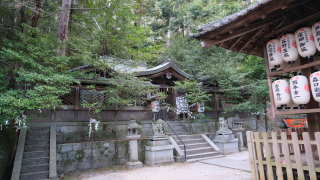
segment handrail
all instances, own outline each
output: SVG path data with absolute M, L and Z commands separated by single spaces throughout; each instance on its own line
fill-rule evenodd
M 164 120 L 170 128 L 178 138 L 180 141 L 180 143 L 181 141 L 184 146 L 185 162 L 187 162 L 186 157 L 186 148 L 184 143 L 180 138 L 175 132 L 169 124 L 163 117 L 162 120 Z

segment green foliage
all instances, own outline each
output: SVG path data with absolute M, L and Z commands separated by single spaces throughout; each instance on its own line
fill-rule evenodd
M 181 82 L 179 81 L 177 81 L 175 82 L 176 86 L 175 85 L 174 89 L 178 89 L 183 91 L 186 95 L 187 102 L 192 104 L 195 103 L 202 103 L 206 102 L 210 100 L 209 96 L 210 96 L 207 92 L 202 89 L 202 87 L 199 82 L 190 80 L 185 80 Z
M 130 106 L 134 106 L 136 102 L 142 103 L 147 101 L 147 94 L 150 92 L 156 93 L 156 87 L 150 85 L 148 79 L 144 78 L 136 78 L 134 74 L 126 73 L 120 73 L 118 72 L 114 77 L 109 80 L 109 82 L 111 86 L 107 88 L 104 92 L 108 93 L 108 103 L 113 105 L 121 110 L 123 107 Z
M 70 92 L 69 85 L 73 83 L 80 83 L 73 78 L 73 74 L 66 71 L 76 58 L 63 57 L 57 56 L 56 51 L 58 46 L 55 35 L 49 34 L 44 34 L 38 29 L 25 26 L 26 32 L 25 34 L 15 30 L 15 39 L 1 38 L 0 62 L 0 76 L 5 77 L 0 79 L 1 88 L 0 93 L 0 125 L 6 120 L 12 120 L 21 117 L 20 112 L 23 111 L 44 108 L 50 109 L 61 105 L 61 101 L 59 97 Z

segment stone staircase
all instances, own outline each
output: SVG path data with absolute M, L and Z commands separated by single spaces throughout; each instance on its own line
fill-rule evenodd
M 178 135 L 183 135 L 190 134 L 180 122 L 176 121 L 167 121 L 167 122 L 170 126 L 175 132 Z M 166 128 L 167 130 L 166 134 L 170 136 L 173 135 L 171 136 L 175 136 L 174 132 L 168 127 Z
M 198 134 L 194 135 L 179 135 L 180 139 L 182 140 L 186 147 L 186 156 L 187 162 L 192 162 L 204 159 L 215 157 L 221 157 L 222 153 L 218 147 L 208 138 L 207 138 L 205 134 Z M 183 153 L 183 157 L 184 155 L 184 146 L 180 140 L 176 136 L 172 136 L 173 139 L 177 144 L 180 149 Z
M 218 147 L 204 134 L 201 134 L 191 135 L 180 122 L 176 121 L 167 121 L 167 122 L 172 128 L 180 138 L 182 140 L 186 147 L 186 152 L 187 162 L 191 162 L 209 158 L 214 157 L 219 157 L 223 154 L 222 153 Z M 166 134 L 169 135 L 169 139 L 172 145 L 174 145 L 177 162 L 181 162 L 184 161 L 184 147 L 182 143 L 169 127 L 168 126 Z
M 49 177 L 49 164 L 50 158 L 49 160 L 50 152 L 50 128 L 48 127 L 45 127 L 41 128 L 30 128 L 27 132 L 24 150 L 21 169 L 20 176 L 20 180 L 27 180 L 48 179 Z

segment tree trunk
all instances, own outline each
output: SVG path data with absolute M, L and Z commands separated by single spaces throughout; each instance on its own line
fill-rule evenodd
M 71 5 L 71 0 L 63 0 L 62 3 L 61 9 L 62 9 L 60 17 L 59 25 L 58 30 L 58 39 L 62 42 L 67 39 L 68 28 L 68 24 L 70 12 L 70 10 L 63 10 L 66 9 L 70 9 Z M 59 55 L 64 56 L 65 56 L 65 48 L 60 48 L 58 51 Z
M 32 22 L 31 26 L 34 27 L 36 27 L 36 25 L 40 15 L 41 5 L 41 4 L 40 0 L 37 0 L 36 3 L 36 11 L 34 17 L 32 18 Z

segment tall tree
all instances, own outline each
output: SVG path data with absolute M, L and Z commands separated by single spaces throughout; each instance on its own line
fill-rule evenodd
M 62 44 L 67 39 L 68 29 L 69 16 L 70 14 L 71 0 L 62 0 L 62 2 L 60 18 L 58 30 L 58 38 Z M 64 56 L 65 56 L 65 48 L 63 47 L 61 48 L 59 48 L 59 55 Z

